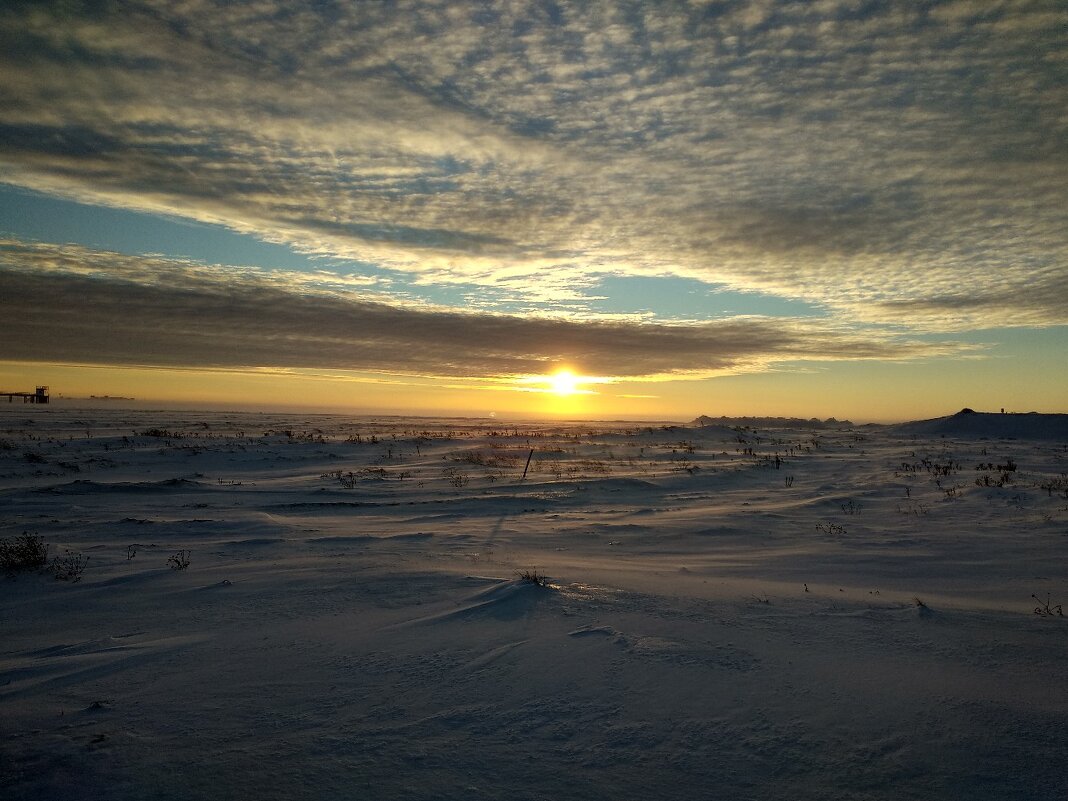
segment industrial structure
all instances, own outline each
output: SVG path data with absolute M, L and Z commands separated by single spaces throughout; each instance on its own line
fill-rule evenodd
M 24 392 L 12 392 L 0 391 L 0 397 L 7 397 L 11 404 L 16 396 L 22 399 L 24 403 L 32 403 L 47 404 L 49 401 L 48 386 L 37 386 L 34 393 Z

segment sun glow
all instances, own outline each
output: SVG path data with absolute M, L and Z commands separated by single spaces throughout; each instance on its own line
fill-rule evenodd
M 561 368 L 552 373 L 526 376 L 515 379 L 511 387 L 521 392 L 540 393 L 552 397 L 551 406 L 557 411 L 573 413 L 585 408 L 584 399 L 601 394 L 592 386 L 613 383 L 611 378 L 578 374 L 567 368 Z
M 579 379 L 574 374 L 567 370 L 562 370 L 549 377 L 550 388 L 552 392 L 560 396 L 569 396 L 575 394 L 578 389 Z

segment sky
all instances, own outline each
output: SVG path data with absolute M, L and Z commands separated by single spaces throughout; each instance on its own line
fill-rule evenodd
M 26 391 L 41 383 L 65 398 L 107 395 L 218 408 L 301 407 L 353 412 L 670 419 L 749 414 L 887 421 L 937 416 L 961 409 L 1068 412 L 1068 14 L 1061 0 L 734 2 L 313 2 L 193 0 L 50 2 L 5 1 L 0 8 L 0 391 Z

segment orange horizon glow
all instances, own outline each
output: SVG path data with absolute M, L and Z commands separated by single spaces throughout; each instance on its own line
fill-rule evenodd
M 1050 386 L 1040 396 L 1026 380 L 1029 364 L 988 361 L 960 364 L 941 359 L 924 365 L 833 364 L 820 371 L 774 372 L 729 375 L 709 380 L 643 380 L 624 377 L 592 377 L 571 366 L 537 376 L 440 380 L 431 376 L 351 374 L 290 370 L 207 370 L 172 368 L 122 367 L 0 361 L 0 386 L 13 392 L 49 384 L 54 401 L 65 405 L 88 399 L 89 395 L 132 398 L 138 407 L 165 408 L 174 403 L 185 408 L 367 414 L 479 417 L 491 415 L 521 419 L 569 417 L 595 419 L 671 420 L 686 422 L 698 416 L 770 416 L 849 419 L 857 423 L 926 419 L 954 413 L 960 409 L 1064 412 L 1068 391 L 1068 375 L 1049 366 Z M 919 390 L 903 400 L 894 390 L 906 379 Z M 1019 380 L 999 383 L 992 378 L 1006 372 Z M 12 411 L 22 405 L 1 404 Z

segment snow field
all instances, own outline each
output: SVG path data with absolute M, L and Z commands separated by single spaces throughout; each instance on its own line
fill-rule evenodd
M 1068 602 L 1068 454 L 1064 440 L 872 427 L 822 431 L 589 423 L 552 424 L 493 421 L 64 409 L 0 409 L 0 538 L 37 533 L 52 549 L 89 557 L 77 583 L 27 571 L 0 578 L 0 785 L 5 798 L 626 799 L 1060 799 L 1068 796 L 1068 694 L 1063 679 L 1068 633 L 1065 618 L 1034 610 Z M 521 581 L 517 573 L 535 568 L 550 578 L 547 588 Z M 187 551 L 189 567 L 172 570 L 168 558 Z

